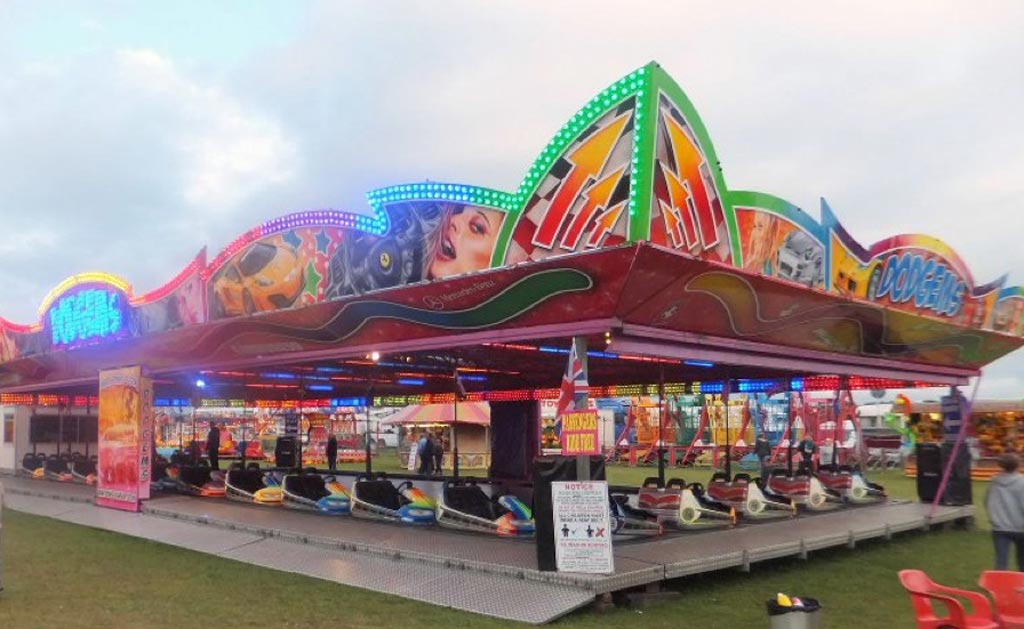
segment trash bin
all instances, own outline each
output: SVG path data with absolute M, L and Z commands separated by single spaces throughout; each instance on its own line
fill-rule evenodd
M 799 597 L 801 605 L 785 606 L 780 605 L 775 599 L 769 600 L 766 604 L 771 623 L 771 629 L 821 629 L 822 625 L 821 614 L 822 607 L 816 599 Z

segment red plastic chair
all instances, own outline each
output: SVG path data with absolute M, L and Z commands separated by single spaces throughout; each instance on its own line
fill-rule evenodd
M 941 629 L 945 628 L 968 629 L 1001 629 L 1001 624 L 995 619 L 988 599 L 981 593 L 942 586 L 932 581 L 922 570 L 904 570 L 899 572 L 899 577 L 903 586 L 910 594 L 915 610 L 919 629 Z M 939 616 L 934 606 L 934 601 L 940 601 L 949 612 L 949 616 Z M 965 599 L 971 603 L 974 613 L 968 614 L 958 597 Z
M 991 595 L 994 601 L 997 615 L 1005 627 L 1024 627 L 1024 573 L 1012 571 L 985 571 L 980 576 L 979 585 Z

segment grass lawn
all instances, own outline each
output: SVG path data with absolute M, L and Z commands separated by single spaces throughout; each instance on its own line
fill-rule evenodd
M 3 522 L 4 593 L 0 593 L 0 627 L 172 627 L 195 626 L 310 627 L 361 627 L 506 626 L 510 623 L 261 568 L 99 530 L 91 529 L 7 510 Z M 840 549 L 813 553 L 809 561 L 784 560 L 754 565 L 750 574 L 728 571 L 674 581 L 670 586 L 682 594 L 678 599 L 639 610 L 619 609 L 601 615 L 585 609 L 556 623 L 565 627 L 663 627 L 698 626 L 710 629 L 768 626 L 762 602 L 778 591 L 819 598 L 825 605 L 828 627 L 914 627 L 911 606 L 895 577 L 898 570 L 911 567 L 926 569 L 937 581 L 973 588 L 979 572 L 992 566 L 993 554 L 982 508 L 978 510 L 978 529 L 902 535 L 890 542 L 863 543 L 855 550 Z M 651 468 L 611 467 L 608 472 L 612 483 L 627 484 L 657 473 Z M 894 474 L 872 476 L 887 486 L 896 497 L 913 497 L 913 480 Z M 975 484 L 975 505 L 982 501 L 985 483 Z M 710 473 L 687 471 L 687 476 L 705 482 Z

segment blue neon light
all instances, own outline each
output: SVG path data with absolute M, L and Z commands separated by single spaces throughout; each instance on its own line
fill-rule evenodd
M 719 382 L 712 383 L 701 383 L 700 390 L 702 394 L 706 393 L 711 394 L 721 394 L 724 389 L 723 383 Z
M 539 351 L 547 353 L 569 354 L 569 349 L 551 347 L 547 346 L 539 346 Z
M 420 378 L 401 378 L 397 380 L 398 384 L 407 385 L 414 385 L 419 386 L 425 384 L 425 380 Z
M 271 379 L 296 379 L 299 377 L 295 374 L 278 372 L 266 372 L 260 373 L 260 377 Z
M 707 361 L 695 360 L 684 360 L 683 363 L 685 365 L 697 367 L 708 368 L 713 368 L 715 365 L 715 363 Z
M 793 391 L 804 391 L 804 378 L 793 378 L 790 383 L 790 389 Z
M 366 398 L 360 397 L 352 397 L 348 398 L 335 398 L 330 401 L 333 407 L 357 407 L 366 406 L 367 402 Z
M 483 382 L 487 380 L 487 376 L 477 375 L 463 375 L 459 374 L 459 379 L 464 381 Z
M 68 345 L 110 337 L 122 331 L 124 326 L 123 299 L 120 293 L 99 288 L 83 290 L 63 297 L 48 311 L 52 345 Z
M 351 370 L 343 368 L 335 367 L 317 367 L 315 371 L 322 373 L 349 373 Z
M 321 384 L 312 384 L 306 386 L 306 389 L 313 391 L 331 391 L 335 388 L 331 385 Z

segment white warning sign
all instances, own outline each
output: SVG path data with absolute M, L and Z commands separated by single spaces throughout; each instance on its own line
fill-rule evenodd
M 569 572 L 606 574 L 614 572 L 609 506 L 608 486 L 606 482 L 592 481 L 575 482 L 554 482 L 551 487 L 555 537 L 556 563 L 558 571 Z

